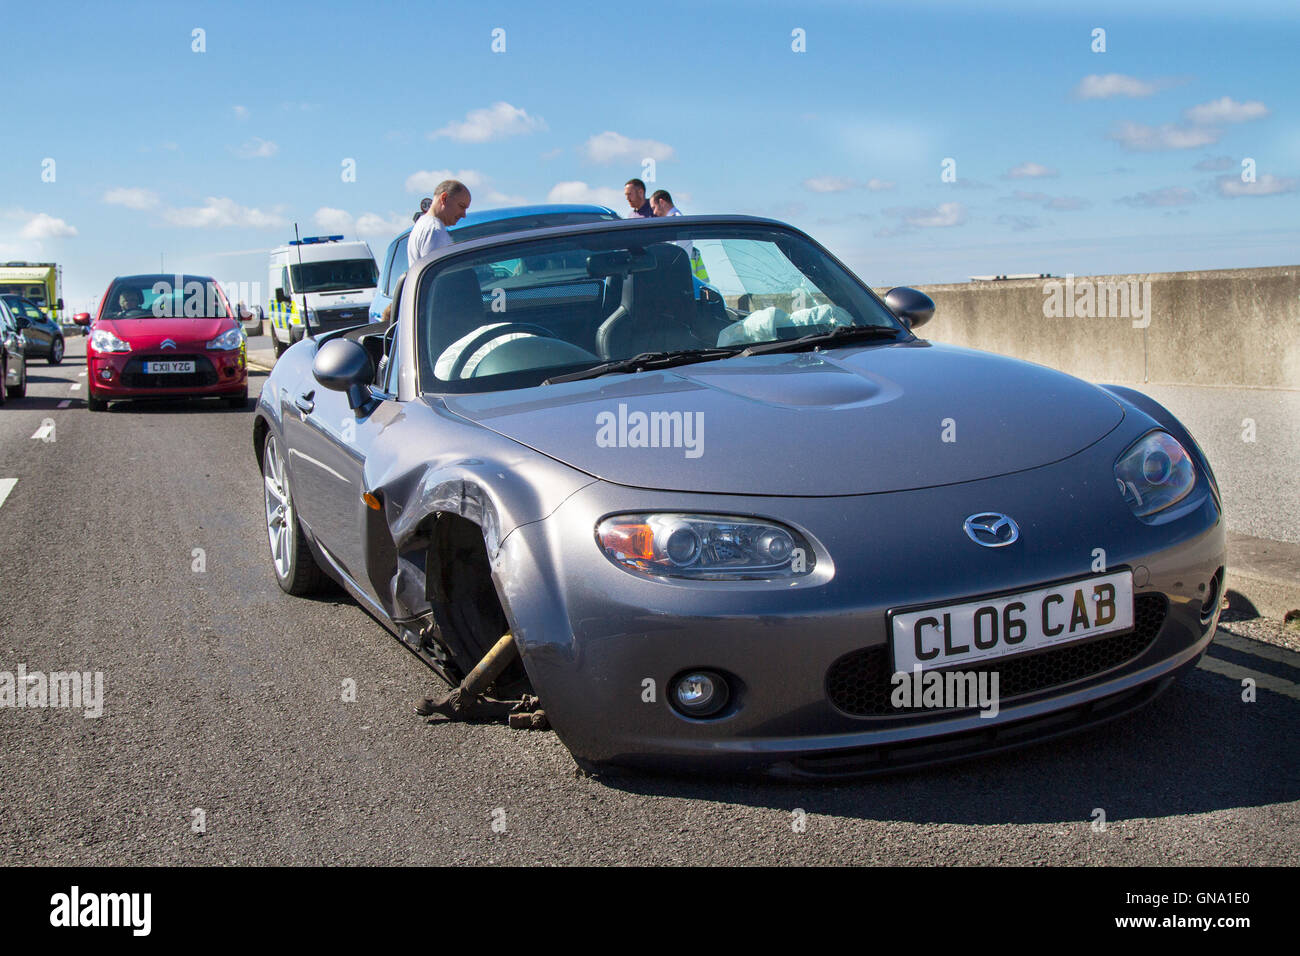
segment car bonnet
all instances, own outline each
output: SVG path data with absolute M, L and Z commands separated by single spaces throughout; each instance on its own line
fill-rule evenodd
M 625 485 L 686 492 L 818 496 L 878 493 L 975 480 L 1040 466 L 1069 457 L 1101 439 L 1124 419 L 1120 403 L 1095 386 L 1048 368 L 973 350 L 916 341 L 885 346 L 747 357 L 519 390 L 445 395 L 450 411 L 598 478 Z

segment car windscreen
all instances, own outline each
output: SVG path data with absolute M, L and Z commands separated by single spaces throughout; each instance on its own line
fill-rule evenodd
M 378 271 L 373 258 L 357 258 L 298 263 L 290 263 L 293 291 L 297 294 L 374 288 L 377 284 Z
M 868 289 L 811 242 L 795 233 L 766 227 L 692 225 L 673 228 L 637 226 L 602 233 L 540 239 L 500 245 L 473 255 L 453 257 L 422 274 L 416 314 L 421 389 L 427 392 L 483 391 L 534 386 L 549 377 L 647 353 L 729 348 L 737 351 L 754 344 L 788 340 L 849 325 L 879 327 L 902 338 L 909 333 Z
M 103 302 L 102 317 L 110 319 L 141 318 L 218 318 L 231 317 L 227 304 L 216 282 L 210 277 L 156 274 L 125 277 L 115 280 Z

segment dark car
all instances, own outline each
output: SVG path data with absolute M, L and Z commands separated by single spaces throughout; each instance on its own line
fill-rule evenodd
M 483 706 L 482 695 L 528 707 L 534 697 L 579 763 L 828 777 L 886 771 L 1004 749 L 1093 726 L 1137 709 L 1198 663 L 1214 636 L 1225 582 L 1225 530 L 1218 487 L 1206 458 L 1180 421 L 1134 389 L 1097 386 L 1046 367 L 916 337 L 935 305 L 916 289 L 893 289 L 882 299 L 804 232 L 768 219 L 698 216 L 571 226 L 453 244 L 420 261 L 403 282 L 392 323 L 341 331 L 289 350 L 265 383 L 255 415 L 254 446 L 263 472 L 266 526 L 275 575 L 284 591 L 303 594 L 329 574 L 459 690 L 420 711 L 453 718 Z M 687 244 L 701 256 L 720 299 L 695 297 Z
M 17 319 L 27 344 L 27 354 L 29 358 L 40 357 L 45 358 L 50 365 L 60 365 L 64 355 L 64 340 L 61 326 L 51 319 L 30 300 L 16 295 L 6 294 L 0 297 Z
M 19 321 L 10 309 L 6 301 L 7 297 L 0 297 L 0 406 L 8 399 L 19 399 L 25 397 L 27 382 L 26 359 L 26 346 Z
M 579 204 L 542 204 L 492 209 L 468 213 L 461 222 L 448 231 L 454 243 L 511 232 L 590 222 L 619 220 L 617 213 L 604 206 Z M 369 310 L 371 321 L 378 321 L 392 298 L 397 281 L 407 270 L 407 244 L 411 230 L 407 229 L 391 242 L 385 253 L 375 296 Z

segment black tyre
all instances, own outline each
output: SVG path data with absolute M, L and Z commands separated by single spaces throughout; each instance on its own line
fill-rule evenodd
M 273 353 L 276 359 L 282 356 L 287 347 L 283 345 L 275 333 L 273 328 L 271 337 L 272 339 Z
M 48 364 L 53 365 L 59 365 L 62 361 L 64 357 L 64 342 L 62 337 L 56 337 L 51 344 L 50 351 L 47 358 Z
M 106 410 L 108 403 L 106 400 L 96 398 L 93 392 L 88 392 L 87 404 L 88 408 L 91 412 L 100 412 Z
M 320 592 L 328 587 L 330 580 L 316 562 L 306 538 L 296 517 L 283 456 L 275 434 L 268 433 L 264 446 L 263 463 L 265 516 L 275 579 L 283 591 L 292 595 L 302 596 Z
M 237 409 L 247 409 L 249 405 L 249 397 L 247 391 L 239 395 L 224 398 L 227 407 Z

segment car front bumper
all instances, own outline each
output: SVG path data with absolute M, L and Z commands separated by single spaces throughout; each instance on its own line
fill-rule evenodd
M 983 753 L 1087 727 L 1140 706 L 1199 658 L 1213 637 L 1224 576 L 1225 534 L 1218 503 L 1206 480 L 1198 481 L 1198 503 L 1173 521 L 1154 525 L 1137 520 L 1117 493 L 1109 473 L 1082 479 L 1079 461 L 1070 459 L 1044 468 L 955 486 L 838 498 L 759 498 L 646 491 L 597 482 L 573 495 L 547 519 L 521 527 L 506 537 L 494 562 L 494 576 L 530 677 L 557 732 L 579 760 L 597 764 L 822 776 L 869 773 Z M 1022 590 L 1097 573 L 1099 555 L 1107 570 L 1131 569 L 1142 634 L 1103 654 L 1103 636 L 993 663 L 1000 669 L 1039 667 L 1048 677 L 1020 683 L 1029 690 L 1001 697 L 996 717 L 975 710 L 930 710 L 867 715 L 846 712 L 832 697 L 828 675 L 846 656 L 880 654 L 889 662 L 889 610 Z M 756 515 L 778 520 L 806 534 L 817 552 L 817 569 L 805 578 L 773 582 L 707 582 L 652 578 L 618 568 L 598 550 L 593 529 L 608 514 L 634 511 Z M 693 668 L 716 670 L 733 680 L 733 699 L 719 716 L 707 719 L 686 718 L 668 703 L 672 679 Z M 964 537 L 964 518 L 989 509 L 1007 511 L 1021 524 L 1021 540 L 1011 548 L 983 549 Z M 1063 670 L 1045 656 L 1087 645 L 1087 662 Z M 891 665 L 873 677 L 888 681 Z
M 149 352 L 108 353 L 92 352 L 89 356 L 88 387 L 92 396 L 100 399 L 163 398 L 184 396 L 201 397 L 240 394 L 247 389 L 246 353 L 242 349 L 225 351 Z M 178 361 L 195 361 L 195 373 L 145 375 L 140 365 L 145 361 Z

